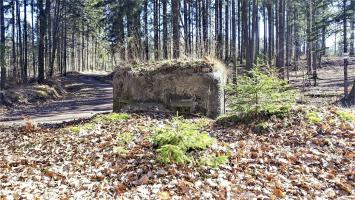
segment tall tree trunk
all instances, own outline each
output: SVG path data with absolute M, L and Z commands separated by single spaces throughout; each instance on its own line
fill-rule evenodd
M 162 0 L 162 6 L 163 14 L 162 12 L 163 18 L 163 39 L 162 43 L 163 49 L 163 57 L 164 59 L 168 59 L 168 26 L 167 9 L 167 0 Z
M 23 61 L 23 48 L 22 37 L 22 33 L 20 9 L 19 0 L 16 0 L 16 11 L 18 26 L 18 37 L 19 55 L 20 62 L 21 74 L 21 81 L 25 83 L 27 82 L 27 69 L 25 69 Z
M 250 55 L 249 53 L 251 64 L 249 67 L 252 67 L 252 65 L 256 64 L 256 53 L 257 55 L 256 48 L 257 50 L 256 46 L 257 42 L 255 41 L 259 39 L 258 36 L 257 31 L 258 33 L 258 16 L 258 5 L 257 0 L 253 0 L 252 21 L 252 30 L 250 40 Z
M 31 36 L 32 42 L 31 40 L 32 44 L 32 63 L 33 73 L 33 77 L 36 77 L 36 66 L 35 49 L 35 30 L 34 32 L 35 27 L 34 18 L 34 9 L 35 5 L 34 0 L 31 0 L 31 27 L 32 25 L 31 29 L 32 37 Z
M 1 44 L 0 51 L 0 62 L 1 74 L 0 89 L 4 90 L 6 85 L 6 76 L 5 59 L 5 22 L 4 17 L 5 19 L 4 12 L 5 14 L 4 4 L 3 0 L 0 0 L 0 46 Z
M 226 0 L 225 5 L 225 28 L 224 26 L 225 30 L 225 59 L 228 63 L 229 55 L 229 0 Z
M 301 53 L 301 49 L 300 32 L 300 27 L 299 23 L 301 23 L 297 20 L 299 20 L 299 15 L 298 10 L 295 5 L 294 14 L 295 18 L 294 23 L 295 21 L 294 27 L 295 43 L 295 58 L 296 66 L 298 66 L 298 62 L 300 59 Z
M 55 19 L 53 29 L 54 27 L 53 36 L 53 43 L 51 53 L 51 58 L 48 60 L 50 61 L 49 66 L 49 76 L 52 77 L 54 72 L 54 64 L 57 47 L 58 39 L 59 24 L 58 23 L 60 19 L 59 17 L 60 17 L 59 13 L 61 5 L 59 0 L 56 0 L 56 7 L 55 11 L 54 18 Z M 83 57 L 82 58 L 83 60 Z
M 67 74 L 67 7 L 65 4 L 64 9 L 64 17 L 63 21 L 64 25 L 63 42 L 63 76 L 66 76 Z
M 27 82 L 28 63 L 28 50 L 27 27 L 27 0 L 25 0 L 23 1 L 24 5 L 24 64 L 24 72 L 25 76 L 24 78 L 24 82 Z
M 159 27 L 159 15 L 160 11 L 159 6 L 159 0 L 154 0 L 154 17 L 153 21 L 154 33 L 154 54 L 155 60 L 159 60 Z
M 218 37 L 219 49 L 219 58 L 222 59 L 223 57 L 223 29 L 222 31 L 223 25 L 223 14 L 222 16 L 223 10 L 222 12 L 223 6 L 223 1 L 225 0 L 219 0 L 218 3 L 219 11 L 218 9 L 219 13 L 218 15 L 219 25 L 219 29 L 218 33 L 219 33 Z
M 145 60 L 148 61 L 149 59 L 149 43 L 148 22 L 148 0 L 145 0 L 144 3 L 144 26 L 145 42 Z
M 343 38 L 344 54 L 345 56 L 348 52 L 347 35 L 347 17 L 346 12 L 347 4 L 347 0 L 343 0 L 343 16 L 344 14 L 343 23 Z M 347 97 L 349 93 L 348 90 L 348 60 L 346 56 L 344 59 L 344 96 Z
M 232 0 L 232 25 L 231 29 L 232 34 L 231 49 L 231 53 L 233 65 L 232 79 L 233 83 L 236 83 L 237 81 L 236 76 L 237 78 L 237 72 L 236 59 L 237 61 L 236 55 L 237 57 L 236 50 L 236 31 L 237 33 L 236 24 L 236 0 Z
M 311 38 L 312 31 L 311 33 L 312 27 L 312 13 L 312 2 L 309 2 L 307 8 L 307 31 L 306 35 L 307 41 L 307 74 L 309 74 L 309 76 L 312 72 L 312 37 Z
M 180 45 L 179 41 L 180 37 L 179 23 L 180 15 L 180 4 L 179 0 L 172 0 L 172 16 L 173 40 L 173 58 L 175 59 L 179 57 L 180 55 Z
M 16 25 L 15 8 L 15 0 L 12 0 L 11 4 L 12 24 L 12 57 L 13 73 L 13 77 L 16 82 L 18 81 L 18 70 L 17 65 L 16 48 Z
M 284 72 L 285 62 L 284 57 L 285 59 L 285 3 L 283 0 L 279 0 L 278 13 L 279 11 L 278 26 L 278 43 L 276 65 L 279 71 L 279 74 L 280 78 L 284 78 L 285 76 Z
M 355 48 L 354 44 L 355 40 L 355 18 L 354 20 L 355 16 L 355 0 L 351 0 L 351 7 L 350 7 L 352 11 L 351 15 L 350 16 L 350 29 L 351 33 L 350 42 L 350 56 L 354 57 L 355 55 L 355 51 L 354 47 Z M 355 90 L 353 87 L 353 91 Z
M 272 3 L 270 1 L 268 4 L 268 17 L 269 35 L 269 42 L 268 57 L 269 65 L 271 66 L 273 63 L 274 52 L 275 46 L 275 42 L 274 44 L 275 39 L 274 32 L 275 34 L 274 23 L 274 11 L 273 7 L 274 7 Z
M 210 1 L 208 0 L 203 0 L 203 10 L 202 8 L 203 16 L 203 36 L 204 50 L 204 54 L 208 54 L 209 50 L 209 40 L 208 42 L 209 36 L 209 23 L 208 16 L 209 18 L 209 13 L 208 9 L 210 5 L 209 4 Z
M 250 52 L 250 48 L 249 43 L 250 43 L 249 38 L 248 21 L 249 21 L 248 17 L 249 9 L 249 5 L 248 0 L 242 0 L 242 28 L 243 42 L 242 49 L 243 53 L 241 53 L 245 56 L 246 60 L 246 66 L 249 68 L 251 68 Z
M 184 23 L 183 21 L 184 38 L 184 47 L 185 45 L 184 49 L 185 55 L 188 55 L 189 49 L 188 26 L 188 14 L 189 16 L 188 9 L 187 4 L 188 4 L 187 0 L 184 0 L 183 3 L 183 19 Z M 203 1 L 202 4 L 204 5 Z
M 267 17 L 266 10 L 266 6 L 264 3 L 263 10 L 263 19 L 264 31 L 263 48 L 263 52 L 264 56 L 267 56 L 268 43 L 267 43 L 268 41 L 268 37 L 267 39 L 268 33 L 267 24 L 268 26 Z
M 44 79 L 44 41 L 46 29 L 46 25 L 45 12 L 43 8 L 43 0 L 37 0 L 38 7 L 39 13 L 39 27 L 38 46 L 38 81 L 39 83 L 43 83 Z

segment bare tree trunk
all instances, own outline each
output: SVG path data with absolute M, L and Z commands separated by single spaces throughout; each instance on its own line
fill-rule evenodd
M 39 12 L 39 28 L 38 47 L 38 81 L 39 83 L 43 83 L 44 79 L 44 39 L 46 30 L 46 26 L 45 13 L 43 7 L 43 0 L 39 0 L 37 1 Z
M 163 14 L 162 12 L 163 18 L 163 39 L 162 43 L 163 49 L 163 57 L 164 59 L 168 59 L 168 25 L 167 8 L 167 0 L 162 0 L 162 6 Z
M 158 30 L 159 16 L 159 0 L 154 0 L 154 18 L 153 22 L 154 30 L 154 54 L 155 60 L 159 60 L 159 28 Z
M 173 37 L 173 58 L 175 59 L 179 57 L 180 55 L 180 42 L 179 44 L 180 34 L 179 24 L 180 14 L 180 4 L 179 0 L 172 0 L 172 19 Z
M 27 82 L 28 62 L 28 48 L 27 44 L 28 46 L 27 31 L 27 0 L 25 0 L 23 1 L 24 5 L 24 67 L 23 65 L 25 74 L 24 82 Z
M 31 36 L 32 42 L 32 63 L 33 73 L 33 77 L 36 77 L 36 66 L 35 49 L 35 42 L 34 37 L 35 39 L 35 33 L 34 29 L 35 25 L 34 20 L 34 9 L 35 5 L 34 0 L 31 0 L 31 24 L 32 28 L 31 26 L 32 38 Z
M 3 90 L 5 89 L 6 83 L 6 76 L 5 59 L 5 22 L 4 18 L 5 18 L 4 14 L 5 12 L 4 8 L 4 4 L 3 0 L 0 0 L 0 46 L 1 44 L 0 53 L 0 62 L 1 74 L 0 89 Z
M 21 81 L 25 83 L 27 82 L 27 68 L 26 70 L 24 66 L 23 51 L 22 34 L 21 20 L 19 0 L 16 0 L 16 11 L 18 26 L 18 37 L 19 55 L 21 71 Z
M 248 0 L 242 0 L 242 4 L 241 8 L 242 12 L 242 34 L 243 36 L 242 53 L 246 59 L 246 66 L 250 68 L 251 67 L 251 63 L 249 53 L 250 55 L 249 46 L 249 40 L 248 21 L 248 17 L 249 9 Z
M 225 59 L 228 63 L 229 55 L 229 0 L 226 0 L 225 5 Z
M 355 15 L 355 0 L 351 0 L 351 8 L 352 12 L 349 21 L 350 19 L 350 29 L 351 33 L 350 46 L 350 56 L 354 57 L 355 55 L 355 51 L 354 47 L 355 48 L 354 44 L 355 40 L 355 19 L 354 21 Z
M 307 42 L 307 73 L 309 76 L 312 72 L 312 43 L 311 39 L 312 21 L 312 2 L 309 2 L 307 8 Z
M 268 52 L 268 64 L 271 65 L 272 65 L 273 56 L 274 42 L 274 25 L 273 10 L 273 6 L 271 2 L 268 2 L 267 6 L 268 14 L 268 24 L 269 32 L 268 30 L 269 38 L 268 36 L 269 41 Z
M 284 79 L 285 75 L 284 69 L 285 65 L 285 21 L 285 2 L 282 0 L 280 0 L 279 3 L 278 9 L 279 13 L 278 26 L 278 43 L 276 65 L 279 71 L 279 74 L 280 78 Z
M 344 17 L 343 22 L 343 36 L 344 50 L 344 54 L 345 56 L 348 52 L 347 37 L 347 21 L 346 10 L 347 0 L 343 0 L 343 13 Z M 349 93 L 348 90 L 348 60 L 346 56 L 344 59 L 344 96 L 347 97 Z
M 12 0 L 11 6 L 12 22 L 12 57 L 13 73 L 13 77 L 16 82 L 18 81 L 18 70 L 17 65 L 16 48 L 16 25 L 15 8 L 15 0 Z
M 148 0 L 145 0 L 144 3 L 144 26 L 145 42 L 145 60 L 149 61 L 149 43 L 148 26 Z

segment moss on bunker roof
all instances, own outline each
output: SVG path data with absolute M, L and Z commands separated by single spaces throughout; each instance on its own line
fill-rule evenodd
M 224 68 L 222 64 L 218 61 L 213 59 L 184 59 L 186 60 L 181 59 L 179 60 L 166 60 L 148 63 L 140 63 L 130 64 L 124 67 L 129 69 L 135 72 L 165 72 L 180 71 L 203 72 L 210 72 L 220 70 Z

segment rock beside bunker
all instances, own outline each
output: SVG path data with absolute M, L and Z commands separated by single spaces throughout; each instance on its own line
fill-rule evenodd
M 164 111 L 167 109 L 174 112 L 200 114 L 214 118 L 224 113 L 224 90 L 226 79 L 226 69 L 220 62 L 216 61 L 211 62 L 206 60 L 201 60 L 197 61 L 178 61 L 162 63 L 149 66 L 117 68 L 113 80 L 113 108 L 114 112 L 127 111 Z

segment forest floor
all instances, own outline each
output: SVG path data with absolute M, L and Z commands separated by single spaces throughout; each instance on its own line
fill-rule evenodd
M 26 104 L 18 105 L 2 109 L 0 117 L 0 126 L 24 125 L 26 120 L 24 119 L 30 120 L 34 123 L 62 123 L 62 122 L 89 118 L 96 114 L 100 113 L 111 112 L 112 110 L 112 87 L 110 81 L 105 80 L 106 74 L 89 74 L 69 73 L 68 76 L 61 78 L 58 80 L 66 92 L 62 98 L 52 100 L 48 99 L 44 102 L 38 102 L 30 104 Z
M 332 107 L 322 109 L 302 106 L 296 108 L 290 116 L 283 119 L 273 118 L 266 121 L 267 128 L 261 131 L 257 121 L 246 123 L 223 123 L 203 118 L 188 118 L 193 124 L 202 124 L 199 130 L 207 133 L 216 139 L 214 144 L 202 152 L 195 150 L 188 153 L 192 160 L 188 165 L 162 164 L 157 159 L 157 150 L 151 139 L 157 127 L 171 123 L 171 116 L 167 114 L 134 114 L 109 120 L 93 120 L 59 128 L 34 128 L 29 124 L 22 128 L 12 128 L 0 129 L 0 199 L 284 199 L 354 199 L 355 190 L 354 177 L 354 130 L 355 114 L 341 115 L 338 108 Z M 215 166 L 201 164 L 215 161 L 208 160 L 213 154 L 227 156 L 226 163 Z M 311 111 L 320 117 L 321 122 L 306 116 Z

